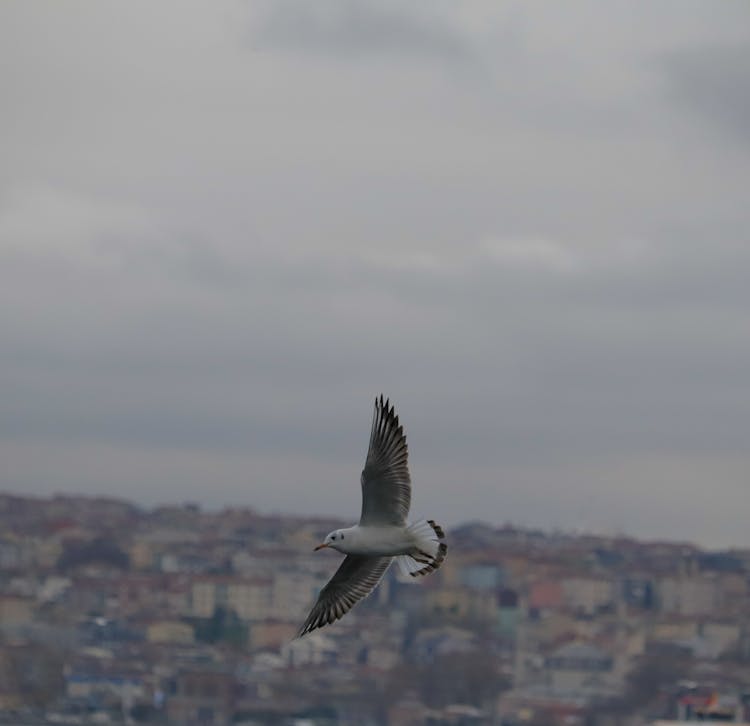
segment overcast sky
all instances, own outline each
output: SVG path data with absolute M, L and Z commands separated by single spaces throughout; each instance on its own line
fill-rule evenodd
M 750 547 L 750 93 L 750 7 L 742 2 L 395 2 L 376 0 L 160 3 L 2 2 L 0 16 L 0 490 L 44 495 L 59 491 L 116 495 L 148 504 L 194 500 L 213 508 L 237 503 L 274 511 L 359 517 L 359 483 L 375 394 L 390 395 L 407 429 L 414 486 L 413 513 L 453 525 L 469 519 Z

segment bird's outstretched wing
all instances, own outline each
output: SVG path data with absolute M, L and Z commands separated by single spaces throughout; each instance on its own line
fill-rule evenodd
M 411 486 L 408 465 L 408 449 L 404 432 L 394 408 L 381 395 L 375 404 L 369 448 L 364 469 L 361 476 L 362 494 L 362 507 L 360 525 L 404 525 L 409 512 L 411 497 Z
M 300 637 L 315 629 L 334 622 L 345 614 L 361 599 L 367 596 L 378 584 L 392 561 L 391 557 L 377 557 L 357 555 L 347 555 L 339 568 L 320 593 L 316 602 L 296 637 Z

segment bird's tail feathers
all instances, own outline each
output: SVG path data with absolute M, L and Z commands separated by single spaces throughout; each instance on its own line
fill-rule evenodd
M 428 574 L 438 569 L 444 560 L 447 552 L 447 544 L 443 541 L 445 537 L 442 527 L 433 520 L 420 520 L 410 525 L 407 530 L 413 535 L 415 542 L 414 550 L 410 554 L 398 556 L 396 560 L 402 573 L 412 577 L 416 577 Z

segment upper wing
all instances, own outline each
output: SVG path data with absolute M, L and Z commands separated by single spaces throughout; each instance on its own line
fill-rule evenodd
M 316 602 L 300 630 L 298 636 L 299 637 L 315 629 L 334 622 L 345 614 L 361 599 L 366 596 L 377 586 L 391 562 L 392 557 L 375 557 L 356 555 L 347 555 L 339 568 L 320 593 Z
M 410 476 L 408 469 L 408 450 L 404 433 L 394 409 L 381 395 L 375 402 L 375 406 L 369 448 L 364 469 L 361 476 L 362 494 L 362 508 L 360 524 L 404 525 L 410 508 L 411 492 Z

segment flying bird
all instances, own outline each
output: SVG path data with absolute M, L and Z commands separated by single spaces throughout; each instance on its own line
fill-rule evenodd
M 433 520 L 421 520 L 412 524 L 406 523 L 411 501 L 411 489 L 406 438 L 393 406 L 381 396 L 376 398 L 368 452 L 361 476 L 362 506 L 359 524 L 330 532 L 315 550 L 329 547 L 347 555 L 339 568 L 320 593 L 314 606 L 298 633 L 299 637 L 341 618 L 359 601 L 375 589 L 395 557 L 403 573 L 416 577 L 428 574 L 440 567 L 447 553 L 443 529 Z

